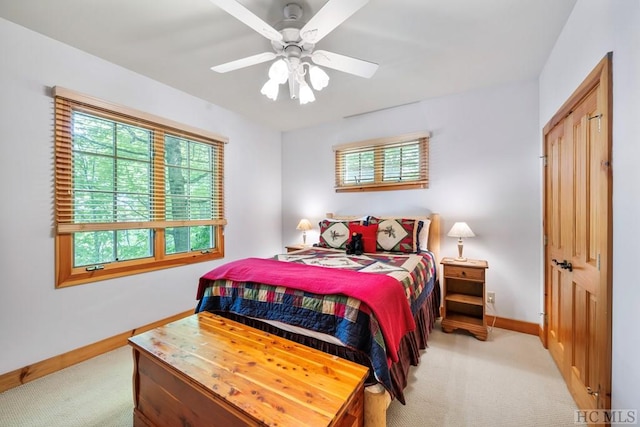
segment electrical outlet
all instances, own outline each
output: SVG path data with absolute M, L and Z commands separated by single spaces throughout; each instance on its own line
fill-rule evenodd
M 487 303 L 491 303 L 491 304 L 495 303 L 495 292 L 487 292 Z

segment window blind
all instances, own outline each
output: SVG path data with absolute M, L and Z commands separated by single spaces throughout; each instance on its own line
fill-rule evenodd
M 224 238 L 223 227 L 226 223 L 224 204 L 224 147 L 226 138 L 146 113 L 57 87 L 53 90 L 55 113 L 55 195 L 56 287 L 64 287 L 217 259 L 224 257 Z
M 55 220 L 58 233 L 146 228 L 159 228 L 204 225 L 225 225 L 223 168 L 224 164 L 224 141 L 203 137 L 194 133 L 145 119 L 136 118 L 62 96 L 55 96 L 55 140 L 56 148 L 55 177 Z M 105 171 L 93 181 L 77 171 L 88 167 L 112 168 L 114 179 L 110 182 L 104 182 Z M 89 126 L 94 133 L 103 134 L 108 144 L 83 140 Z M 181 183 L 171 182 L 179 176 L 186 177 Z M 125 182 L 124 176 L 131 182 Z
M 364 191 L 406 189 L 413 188 L 428 188 L 428 136 L 409 136 L 377 140 L 340 146 L 335 148 L 335 185 L 336 191 Z

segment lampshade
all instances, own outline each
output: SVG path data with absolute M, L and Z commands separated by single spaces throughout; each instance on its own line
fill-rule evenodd
M 316 90 L 319 91 L 328 86 L 329 80 L 329 76 L 320 68 L 316 66 L 311 66 L 309 70 L 309 74 L 312 87 Z
M 296 229 L 304 231 L 307 231 L 312 229 L 312 225 L 308 219 L 304 218 L 300 220 L 296 228 Z
M 289 76 L 289 67 L 284 59 L 279 59 L 272 64 L 269 70 L 269 78 L 275 81 L 279 84 L 282 84 L 286 82 Z
M 465 238 L 470 237 L 474 237 L 475 235 L 468 225 L 464 222 L 456 222 L 451 229 L 447 235 L 447 236 L 452 237 Z
M 303 105 L 315 101 L 315 97 L 312 90 L 311 89 L 304 79 L 300 84 L 300 95 L 299 93 L 300 104 Z
M 273 79 L 269 79 L 263 86 L 260 92 L 269 98 L 275 101 L 277 98 L 279 89 L 279 85 L 276 80 Z

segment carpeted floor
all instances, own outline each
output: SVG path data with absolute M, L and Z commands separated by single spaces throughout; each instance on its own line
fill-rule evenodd
M 467 426 L 550 426 L 574 426 L 574 412 L 577 408 L 561 376 L 550 355 L 542 346 L 538 337 L 500 329 L 493 329 L 487 341 L 483 342 L 463 333 L 444 334 L 438 326 L 430 336 L 429 347 L 423 355 L 419 366 L 409 372 L 412 376 L 405 392 L 407 402 L 404 406 L 393 400 L 387 412 L 387 427 L 427 426 L 450 427 Z
M 127 347 L 121 348 L 49 375 L 0 394 L 0 427 L 128 427 L 133 425 L 132 411 L 133 407 L 132 386 L 133 358 L 131 349 Z
M 574 426 L 573 415 L 576 407 L 549 354 L 542 347 L 537 337 L 495 328 L 485 343 L 463 333 L 443 334 L 437 325 L 430 339 L 430 346 L 423 355 L 419 366 L 412 369 L 410 382 L 405 392 L 407 405 L 403 406 L 394 400 L 388 408 L 387 427 L 460 426 Z M 128 346 L 111 352 L 0 394 L 0 427 L 132 427 L 132 355 Z

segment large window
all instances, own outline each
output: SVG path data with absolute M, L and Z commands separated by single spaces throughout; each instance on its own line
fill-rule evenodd
M 220 258 L 224 255 L 223 227 L 225 223 L 223 190 L 224 138 L 143 113 L 97 100 L 60 88 L 55 88 L 55 138 L 56 286 L 61 287 Z
M 412 134 L 397 137 L 347 144 L 334 147 L 335 155 L 335 187 L 337 192 L 354 191 L 372 191 L 423 188 L 428 188 L 428 145 L 429 139 L 427 134 Z

